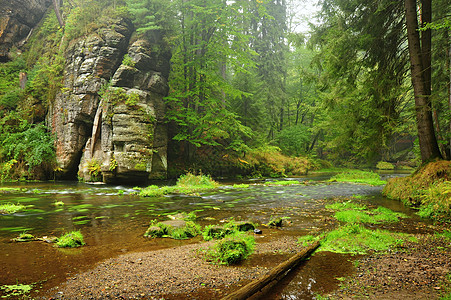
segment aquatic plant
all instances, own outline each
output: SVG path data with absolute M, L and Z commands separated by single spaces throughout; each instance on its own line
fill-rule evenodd
M 0 214 L 13 214 L 26 208 L 26 206 L 21 204 L 5 203 L 7 204 L 0 204 Z
M 357 170 L 350 170 L 342 173 L 340 173 L 332 177 L 329 181 L 344 182 L 354 183 L 367 184 L 377 186 L 386 184 L 386 181 L 380 179 L 380 177 L 377 173 L 365 171 Z
M 230 265 L 239 263 L 253 253 L 255 245 L 255 239 L 253 236 L 243 233 L 237 232 L 232 235 L 228 236 L 221 240 L 211 247 L 205 253 L 207 260 L 221 264 Z
M 18 298 L 25 299 L 25 295 L 29 293 L 32 289 L 33 285 L 17 284 L 13 285 L 2 285 L 1 284 L 0 289 L 4 291 L 5 295 L 2 296 L 2 298 Z
M 81 232 L 79 231 L 73 231 L 63 235 L 57 239 L 56 246 L 62 248 L 66 247 L 70 248 L 79 247 L 85 245 L 83 236 Z

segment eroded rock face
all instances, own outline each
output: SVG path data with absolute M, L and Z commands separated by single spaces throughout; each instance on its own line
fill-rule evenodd
M 67 52 L 64 86 L 63 92 L 57 96 L 54 107 L 52 123 L 57 136 L 57 155 L 61 169 L 69 177 L 75 174 L 87 181 L 100 180 L 107 182 L 144 182 L 151 178 L 165 178 L 167 169 L 167 131 L 163 120 L 165 112 L 163 97 L 167 96 L 170 52 L 153 53 L 150 49 L 155 46 L 144 40 L 138 40 L 128 46 L 132 25 L 122 20 L 108 29 L 103 29 L 72 45 Z M 124 59 L 125 54 L 129 55 Z
M 0 0 L 0 61 L 4 61 L 8 59 L 10 50 L 13 46 L 20 47 L 34 28 L 43 17 L 47 9 L 51 5 L 51 0 Z

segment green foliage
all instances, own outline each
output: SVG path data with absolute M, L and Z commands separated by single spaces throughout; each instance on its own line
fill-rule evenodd
M 223 239 L 219 241 L 213 246 L 207 250 L 206 255 L 207 259 L 220 264 L 224 264 L 228 265 L 237 264 L 248 257 L 253 252 L 255 244 L 255 238 L 251 236 L 244 233 L 235 233 L 235 234 L 228 236 Z
M 288 155 L 298 156 L 307 152 L 309 147 L 311 138 L 311 134 L 309 128 L 302 124 L 300 124 L 295 126 L 287 127 L 282 130 L 277 134 L 277 138 L 278 144 L 282 150 L 282 152 Z
M 128 54 L 125 54 L 123 58 L 122 64 L 126 66 L 133 67 L 134 67 L 136 63 L 133 60 Z
M 227 71 L 239 72 L 244 71 L 244 66 L 252 67 L 254 63 L 250 58 L 253 54 L 247 46 L 244 52 L 243 47 L 249 43 L 249 37 L 241 32 L 241 17 L 237 19 L 237 13 L 243 10 L 242 5 L 246 4 L 240 1 L 228 3 L 219 0 L 209 1 L 194 0 L 181 3 L 179 18 L 181 26 L 173 54 L 173 68 L 170 77 L 170 95 L 166 98 L 169 108 L 167 118 L 176 124 L 178 130 L 173 138 L 177 141 L 187 144 L 186 154 L 189 159 L 193 159 L 194 149 L 205 145 L 222 147 L 236 150 L 243 149 L 241 140 L 251 137 L 252 131 L 241 122 L 238 115 L 234 113 L 229 99 L 240 97 L 246 93 L 232 86 L 227 77 Z
M 0 119 L 0 159 L 4 162 L 0 164 L 1 180 L 14 179 L 18 179 L 12 177 L 23 176 L 33 177 L 33 172 L 40 170 L 49 170 L 53 164 L 55 159 L 54 139 L 52 135 L 47 131 L 46 127 L 40 124 L 33 126 L 13 112 Z M 25 165 L 28 170 L 22 170 L 17 173 L 15 169 L 23 168 Z
M 5 203 L 7 204 L 0 204 L 0 214 L 13 214 L 26 208 L 26 206 L 21 204 Z
M 140 34 L 151 38 L 156 32 L 166 32 L 167 37 L 170 37 L 175 25 L 173 20 L 176 18 L 173 8 L 174 3 L 170 1 L 160 0 L 125 0 L 137 32 Z
M 354 163 L 376 162 L 381 157 L 386 160 L 391 154 L 390 144 L 394 140 L 401 140 L 407 133 L 414 134 L 410 128 L 414 128 L 410 109 L 412 106 L 411 95 L 407 92 L 410 88 L 410 81 L 406 80 L 409 68 L 408 56 L 401 49 L 405 45 L 404 15 L 403 3 L 399 1 L 382 1 L 372 2 L 331 0 L 324 2 L 321 13 L 322 21 L 314 30 L 310 43 L 320 50 L 312 62 L 317 66 L 318 72 L 316 78 L 317 86 L 321 91 L 319 102 L 324 114 L 320 126 L 324 129 L 324 146 L 330 151 L 329 157 L 341 163 L 349 163 L 350 156 Z M 335 130 L 325 130 L 332 127 Z
M 377 173 L 358 170 L 349 170 L 351 171 L 346 171 L 344 172 L 331 177 L 330 181 L 358 183 L 373 185 L 377 186 L 378 185 L 385 185 L 386 181 L 380 179 L 380 177 Z
M 273 146 L 263 146 L 251 150 L 246 157 L 246 159 L 240 160 L 244 165 L 244 167 L 253 168 L 255 175 L 275 177 L 283 177 L 289 175 L 299 175 L 306 174 L 310 166 L 310 163 L 308 159 L 303 157 L 289 157 L 282 154 L 280 148 Z
M 90 160 L 92 161 L 87 162 L 86 167 L 90 176 L 90 181 L 100 181 L 101 179 L 101 166 L 99 162 L 95 159 Z
M 65 38 L 68 42 L 90 34 L 100 28 L 109 26 L 120 18 L 125 17 L 125 18 L 129 17 L 129 12 L 126 6 L 123 5 L 124 1 L 113 0 L 93 1 L 75 0 L 70 4 L 65 1 L 63 9 L 67 14 L 68 16 L 65 23 Z
M 58 238 L 57 243 L 56 241 L 56 246 L 62 248 L 72 248 L 79 247 L 85 245 L 83 236 L 80 231 L 74 231 L 67 233 Z

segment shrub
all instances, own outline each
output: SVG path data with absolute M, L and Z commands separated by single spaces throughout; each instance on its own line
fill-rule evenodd
M 101 166 L 99 162 L 95 159 L 93 159 L 87 163 L 86 166 L 87 169 L 90 176 L 90 180 L 93 181 L 100 181 L 101 170 Z
M 56 246 L 62 248 L 67 247 L 71 248 L 78 247 L 85 245 L 83 236 L 80 231 L 73 231 L 63 235 L 57 239 Z
M 1 142 L 0 147 L 0 155 L 5 162 L 1 167 L 1 174 L 2 180 L 9 179 L 13 179 L 12 169 L 23 168 L 27 165 L 29 173 L 38 170 L 48 170 L 55 161 L 54 137 L 48 132 L 46 127 L 40 124 L 36 125 L 31 125 L 26 121 L 14 114 L 10 114 L 0 121 L 0 138 Z
M 128 54 L 125 54 L 123 58 L 122 64 L 126 66 L 133 67 L 135 66 L 136 62 L 134 61 L 133 60 Z

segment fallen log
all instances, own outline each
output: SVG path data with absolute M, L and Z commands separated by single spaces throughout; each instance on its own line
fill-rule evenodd
M 297 254 L 293 256 L 288 260 L 280 264 L 268 273 L 262 277 L 253 281 L 245 286 L 227 296 L 222 298 L 222 300 L 237 300 L 246 299 L 250 297 L 256 293 L 261 290 L 270 283 L 275 280 L 286 275 L 286 273 L 294 268 L 303 260 L 307 258 L 319 247 L 320 243 L 321 242 L 317 241 L 309 246 L 304 248 Z

